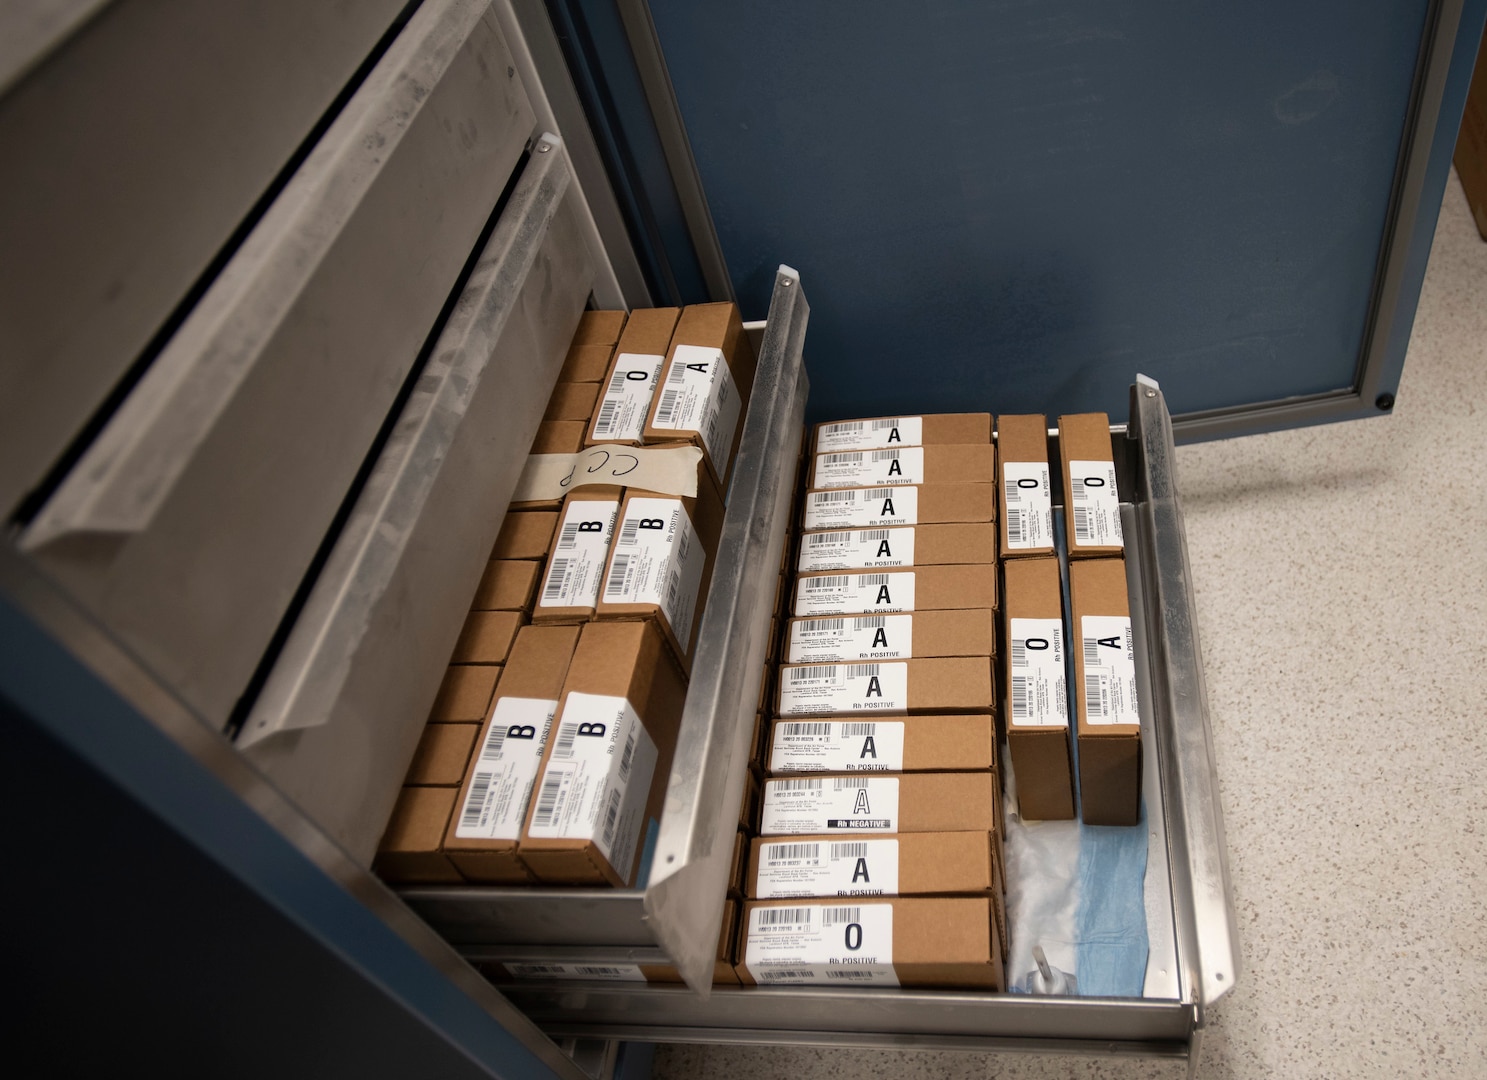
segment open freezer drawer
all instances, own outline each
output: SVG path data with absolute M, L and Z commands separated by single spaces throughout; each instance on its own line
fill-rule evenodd
M 1183 521 L 1176 490 L 1171 420 L 1159 386 L 1143 378 L 1132 387 L 1130 422 L 1113 429 L 1123 489 L 1132 499 L 1122 505 L 1145 735 L 1153 752 L 1146 754 L 1144 787 L 1150 836 L 1147 903 L 1151 949 L 1145 997 L 1138 999 L 1061 998 L 919 990 L 714 989 L 708 985 L 719 931 L 733 827 L 747 768 L 745 747 L 754 712 L 749 688 L 765 654 L 769 607 L 782 550 L 807 388 L 802 362 L 807 307 L 796 272 L 781 266 L 776 281 L 714 584 L 704 622 L 673 775 L 647 887 L 633 891 L 436 888 L 406 889 L 403 898 L 472 962 L 528 960 L 675 964 L 691 987 L 600 983 L 525 983 L 501 989 L 549 1033 L 660 1041 L 1075 1048 L 1187 1054 L 1203 1024 L 1204 1009 L 1229 991 L 1237 975 L 1237 948 Z

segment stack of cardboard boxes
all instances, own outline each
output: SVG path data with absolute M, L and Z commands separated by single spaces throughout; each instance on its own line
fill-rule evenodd
M 781 647 L 783 652 L 767 735 L 757 837 L 750 844 L 737 972 L 744 985 L 940 986 L 1002 989 L 1006 937 L 999 780 L 992 671 L 998 601 L 995 456 L 987 413 L 852 420 L 815 429 L 795 565 Z
M 534 443 L 532 454 L 571 454 L 600 443 L 701 448 L 692 495 L 605 486 L 579 486 L 557 497 L 513 503 L 498 536 L 375 866 L 386 879 L 401 882 L 528 883 L 626 887 L 640 883 L 646 834 L 657 826 L 723 517 L 723 497 L 742 428 L 741 411 L 752 385 L 754 358 L 734 304 L 710 304 L 680 309 L 588 313 L 583 317 Z

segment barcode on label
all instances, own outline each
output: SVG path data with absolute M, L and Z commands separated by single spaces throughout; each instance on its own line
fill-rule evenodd
M 865 422 L 861 421 L 854 421 L 850 422 L 840 422 L 824 425 L 821 431 L 825 434 L 835 434 L 858 433 L 864 430 Z
M 840 980 L 873 980 L 877 978 L 877 973 L 871 971 L 840 968 L 827 968 L 824 973 L 827 979 Z
M 865 530 L 859 533 L 858 538 L 859 542 L 864 542 L 883 541 L 889 539 L 889 530 L 885 529 L 877 530 Z
M 673 361 L 672 368 L 668 374 L 667 383 L 674 386 L 682 384 L 684 380 L 687 368 L 685 363 L 680 361 Z
M 679 395 L 679 391 L 674 389 L 665 389 L 662 394 L 661 400 L 656 413 L 655 426 L 671 424 Z
M 613 843 L 623 791 L 618 788 L 612 788 L 609 794 L 608 804 L 606 809 L 602 835 L 604 844 L 609 845 Z
M 832 777 L 834 791 L 840 791 L 860 788 L 864 786 L 863 781 L 855 777 L 849 776 Z
M 606 597 L 618 596 L 624 592 L 630 562 L 633 556 L 617 554 L 613 560 L 605 590 Z
M 860 665 L 848 665 L 846 669 L 846 673 L 849 678 L 875 677 L 880 675 L 880 664 L 862 664 Z
M 830 846 L 830 858 L 835 859 L 849 858 L 850 859 L 863 858 L 867 856 L 867 844 L 863 842 L 832 842 Z
M 1023 518 L 1024 510 L 1009 507 L 1006 513 L 1007 519 L 1007 530 L 1008 540 L 1010 544 L 1024 543 L 1024 523 Z
M 578 521 L 564 525 L 561 531 L 558 546 L 560 550 L 573 549 L 576 545 L 579 525 Z
M 1014 675 L 1011 680 L 1011 692 L 1012 710 L 1014 719 L 1026 719 L 1030 714 L 1029 687 L 1029 680 L 1027 676 L 1018 676 Z
M 493 724 L 488 731 L 486 740 L 481 752 L 480 761 L 493 761 L 499 758 L 508 729 L 507 725 L 499 725 Z
M 1073 507 L 1076 539 L 1087 542 L 1093 538 L 1093 533 L 1090 520 L 1089 510 L 1084 507 Z
M 826 576 L 822 577 L 806 578 L 802 579 L 804 583 L 803 588 L 807 591 L 821 591 L 841 589 L 846 588 L 851 580 L 848 576 Z
M 826 736 L 829 732 L 829 724 L 825 722 L 790 722 L 779 725 L 785 738 Z
M 842 735 L 846 738 L 873 736 L 876 732 L 876 723 L 848 722 L 842 724 Z
M 813 665 L 815 666 L 799 667 L 789 669 L 789 681 L 793 684 L 811 681 L 833 680 L 837 677 L 838 669 L 837 665 Z
M 1024 667 L 1028 666 L 1028 661 L 1025 641 L 1014 640 L 1011 645 L 1012 653 L 1011 662 L 1013 667 Z
M 1085 687 L 1087 714 L 1103 717 L 1106 713 L 1102 699 L 1100 677 L 1095 674 L 1087 674 L 1085 678 Z
M 800 632 L 807 633 L 825 631 L 841 631 L 844 627 L 845 620 L 841 618 L 831 618 L 827 619 L 810 619 L 799 623 Z
M 820 843 L 785 843 L 762 845 L 762 855 L 765 862 L 777 862 L 819 858 Z
M 841 503 L 852 503 L 857 500 L 858 492 L 853 490 L 814 493 L 811 497 L 813 505 L 820 506 Z
M 861 907 L 827 907 L 822 909 L 822 925 L 824 929 L 835 925 L 842 924 L 859 923 L 861 919 Z
M 884 574 L 857 575 L 857 584 L 858 588 L 865 588 L 875 586 L 880 586 L 888 584 L 890 579 L 889 575 Z
M 622 781 L 628 782 L 631 765 L 637 741 L 638 730 L 632 727 L 627 739 L 618 767 L 619 776 Z
M 794 778 L 772 781 L 776 790 L 786 791 L 805 790 L 822 790 L 825 780 L 818 778 Z
M 1083 500 L 1086 496 L 1084 479 L 1080 477 L 1071 477 L 1071 493 L 1073 498 L 1077 500 Z
M 627 546 L 634 546 L 638 541 L 638 532 L 640 525 L 640 519 L 632 519 L 625 522 L 622 527 L 620 538 L 620 544 Z
M 861 464 L 864 459 L 864 453 L 860 452 L 848 452 L 822 455 L 822 462 L 827 465 L 848 464 Z
M 561 726 L 553 751 L 553 757 L 569 758 L 573 757 L 574 749 L 574 744 L 578 729 L 578 725 L 564 722 Z
M 769 974 L 770 981 L 809 979 L 813 977 L 812 971 L 786 970 L 776 970 L 772 969 Z
M 1102 662 L 1099 653 L 1099 645 L 1098 640 L 1094 638 L 1084 637 L 1082 640 L 1084 661 L 1086 665 L 1098 665 Z
M 595 435 L 601 437 L 609 435 L 613 431 L 617 418 L 620 402 L 607 399 L 601 406 L 594 427 Z M 616 375 L 616 382 L 623 382 L 623 373 Z
M 1021 501 L 1021 492 L 1019 487 L 1015 480 L 1006 480 L 1005 485 L 1006 499 L 1009 504 Z
M 563 778 L 563 774 L 554 774 L 546 777 L 541 788 L 533 820 L 534 827 L 551 825 L 556 815 L 559 803 L 559 794 Z
M 888 498 L 896 496 L 895 488 L 889 487 L 880 487 L 882 488 L 867 489 L 865 493 L 866 498 L 875 500 Z
M 886 627 L 886 616 L 879 616 L 873 616 L 857 617 L 853 619 L 854 630 L 859 631 L 866 629 L 876 629 Z
M 617 967 L 591 965 L 575 965 L 573 970 L 577 974 L 598 977 L 621 977 L 627 974 L 627 969 Z
M 461 819 L 461 828 L 473 828 L 479 825 L 494 775 L 493 773 L 481 772 L 476 774 L 467 797 Z
M 806 543 L 808 547 L 816 547 L 828 544 L 851 542 L 851 532 L 828 532 L 808 534 Z
M 807 924 L 812 922 L 813 908 L 766 908 L 756 910 L 756 925 L 761 927 L 765 926 Z
M 872 452 L 871 461 L 878 462 L 890 460 L 898 460 L 900 457 L 900 451 L 896 449 L 891 449 L 887 450 L 880 450 Z
M 568 567 L 571 560 L 567 558 L 554 558 L 549 568 L 547 584 L 544 589 L 544 600 L 556 600 L 561 597 L 566 581 Z

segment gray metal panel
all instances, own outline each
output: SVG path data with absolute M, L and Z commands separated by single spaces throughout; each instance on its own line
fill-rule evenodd
M 404 0 L 350 0 L 309 4 L 293 0 L 118 0 L 104 4 L 75 2 L 60 4 L 6 4 L 0 16 L 0 88 L 14 80 L 0 103 L 0 433 L 0 511 L 7 513 L 38 483 L 208 266 L 393 21 Z
M 379 459 L 239 737 L 238 744 L 275 784 L 359 860 L 369 864 L 396 798 L 473 593 L 593 283 L 595 268 L 581 237 L 572 174 L 555 136 L 540 140 Z
M 212 724 L 221 724 L 244 689 L 531 134 L 533 115 L 485 0 L 441 0 L 423 5 L 109 424 L 21 538 L 23 547 Z
M 744 747 L 752 728 L 758 674 L 764 661 L 776 572 L 781 559 L 808 388 L 801 362 L 808 308 L 793 270 L 781 266 L 759 359 L 706 609 L 704 613 L 670 781 L 645 891 L 455 887 L 419 887 L 401 891 L 405 901 L 447 939 L 464 946 L 514 945 L 663 947 L 691 984 L 705 993 L 710 985 L 738 809 L 748 768 Z

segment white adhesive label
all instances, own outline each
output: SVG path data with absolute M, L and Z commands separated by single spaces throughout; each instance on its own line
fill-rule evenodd
M 815 457 L 813 488 L 863 487 L 877 485 L 915 485 L 924 483 L 924 450 L 920 446 L 888 449 L 819 454 Z
M 912 567 L 914 563 L 915 528 L 908 527 L 893 529 L 865 529 L 807 533 L 802 536 L 798 566 L 799 572 L 806 573 L 843 569 L 887 567 Z
M 1126 724 L 1139 725 L 1140 719 L 1138 708 L 1132 628 L 1129 617 L 1101 616 L 1082 616 L 1080 626 L 1084 668 L 1085 722 L 1092 725 Z
M 760 836 L 809 835 L 860 831 L 889 833 L 898 831 L 898 777 L 864 775 L 778 779 L 765 781 L 760 830 Z
M 591 429 L 591 438 L 595 440 L 612 440 L 639 443 L 665 357 L 653 354 L 620 353 L 614 370 L 600 402 Z
M 889 487 L 818 491 L 807 495 L 802 527 L 807 530 L 861 528 L 897 525 L 912 525 L 918 523 L 917 501 L 918 491 L 916 487 Z
M 859 613 L 913 611 L 915 601 L 915 574 L 911 572 L 844 574 L 801 577 L 797 579 L 794 613 L 796 617 Z
M 903 713 L 907 711 L 907 665 L 904 661 L 887 663 L 811 665 L 780 668 L 779 714 L 783 716 L 818 715 L 848 715 L 861 712 Z
M 501 964 L 512 978 L 520 980 L 580 980 L 614 982 L 643 983 L 647 981 L 638 964 L 608 964 L 542 963 L 508 962 Z
M 845 906 L 812 905 L 755 908 L 749 914 L 744 961 L 756 984 L 786 986 L 899 986 L 892 964 L 892 905 L 882 903 Z
M 497 701 L 477 759 L 455 833 L 458 838 L 502 839 L 513 840 L 519 838 L 543 752 L 558 701 L 513 697 L 499 697 Z
M 922 418 L 916 416 L 840 422 L 822 425 L 818 430 L 815 451 L 821 453 L 922 445 Z
M 603 598 L 606 603 L 627 604 L 655 604 L 662 610 L 684 653 L 689 648 L 690 636 L 706 555 L 682 503 L 675 499 L 651 498 L 630 498 L 614 542 Z
M 913 614 L 803 619 L 791 622 L 786 663 L 844 662 L 856 660 L 907 659 L 913 656 Z
M 604 568 L 609 552 L 619 506 L 618 500 L 575 500 L 569 502 L 563 516 L 556 545 L 548 565 L 539 601 L 540 607 L 594 607 L 597 601 Z
M 719 477 L 726 474 L 734 435 L 741 409 L 740 396 L 724 354 L 716 348 L 691 345 L 677 345 L 663 384 L 652 427 L 656 429 L 692 431 L 700 434 Z
M 1110 461 L 1077 461 L 1070 461 L 1070 505 L 1072 512 L 1071 543 L 1075 546 L 1123 546 L 1115 465 Z
M 1012 618 L 1010 622 L 1010 683 L 1011 723 L 1018 726 L 1068 727 L 1068 710 L 1062 621 L 1057 619 Z
M 760 844 L 758 868 L 753 896 L 758 899 L 834 896 L 896 896 L 899 886 L 898 861 L 898 840 L 893 839 L 834 841 L 786 841 Z
M 630 872 L 637 842 L 643 828 L 646 803 L 657 758 L 657 750 L 635 710 L 624 697 L 570 692 L 552 734 L 553 748 L 539 786 L 529 834 L 533 837 L 592 840 L 613 868 L 624 875 Z
M 899 772 L 903 770 L 905 724 L 901 721 L 779 721 L 774 722 L 770 771 L 775 773 L 875 771 L 882 772 Z
M 1008 547 L 1012 549 L 1033 549 L 1053 546 L 1052 505 L 1049 467 L 1046 462 L 1004 462 L 1003 467 L 1003 479 L 1007 505 L 1005 526 Z

